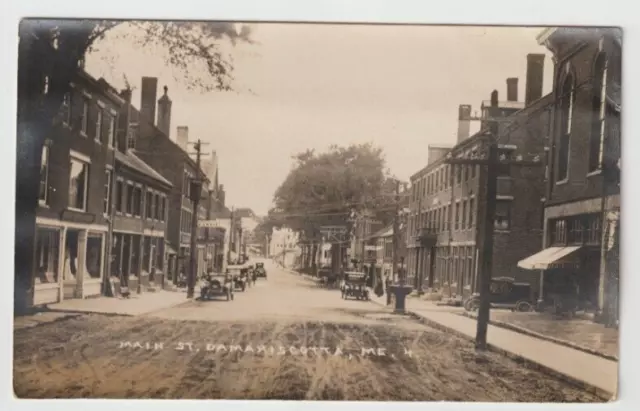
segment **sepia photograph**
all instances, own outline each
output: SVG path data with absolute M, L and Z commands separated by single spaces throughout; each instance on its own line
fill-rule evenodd
M 19 22 L 17 88 L 15 251 L 13 306 L 13 393 L 17 399 L 141 399 L 510 402 L 527 403 L 607 403 L 618 397 L 621 169 L 622 28 L 599 26 L 513 26 L 52 18 L 25 17 Z

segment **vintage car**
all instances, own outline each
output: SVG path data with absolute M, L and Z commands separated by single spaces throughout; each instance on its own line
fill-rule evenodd
M 230 276 L 232 280 L 234 288 L 241 291 L 245 291 L 248 285 L 248 267 L 244 265 L 229 265 L 227 268 L 227 272 Z
M 214 297 L 226 297 L 226 301 L 232 301 L 234 298 L 232 280 L 228 275 L 211 273 L 203 276 L 200 280 L 200 296 L 201 300 L 209 300 Z
M 491 279 L 490 290 L 490 299 L 491 307 L 500 308 L 508 308 L 514 311 L 526 312 L 534 310 L 534 304 L 532 300 L 531 285 L 528 283 L 519 283 L 510 277 L 496 277 Z M 477 292 L 464 301 L 463 305 L 466 311 L 474 311 L 478 309 L 480 304 L 480 297 Z
M 358 300 L 369 300 L 369 291 L 366 285 L 367 278 L 365 273 L 349 271 L 344 273 L 344 281 L 341 288 L 341 295 L 343 299 L 354 298 Z
M 261 278 L 267 278 L 267 273 L 263 263 L 256 263 L 255 270 L 256 277 Z

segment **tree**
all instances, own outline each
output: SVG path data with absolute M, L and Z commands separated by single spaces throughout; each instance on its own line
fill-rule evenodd
M 293 156 L 295 165 L 274 195 L 275 208 L 272 218 L 280 224 L 288 226 L 299 233 L 303 244 L 312 244 L 312 247 L 306 247 L 308 256 L 315 256 L 320 238 L 320 227 L 324 225 L 343 225 L 350 229 L 350 215 L 358 211 L 384 208 L 391 198 L 386 195 L 387 180 L 385 166 L 385 161 L 382 150 L 369 144 L 359 144 L 346 147 L 331 146 L 328 151 L 318 154 L 311 149 Z M 315 269 L 315 257 L 310 263 Z
M 49 130 L 60 108 L 66 93 L 70 91 L 70 84 L 89 51 L 109 31 L 124 21 L 83 20 L 23 19 L 19 27 L 17 152 L 15 283 L 14 305 L 16 313 L 25 310 L 32 300 L 30 294 L 33 290 L 31 270 L 35 230 L 35 218 L 38 201 L 39 173 L 43 146 Z M 168 63 L 183 71 L 188 86 L 206 91 L 231 89 L 233 67 L 228 57 L 219 50 L 218 43 L 225 38 L 234 43 L 238 41 L 250 41 L 250 31 L 246 25 L 239 33 L 232 23 L 170 22 L 127 22 L 142 32 L 141 45 L 155 43 L 168 49 Z M 194 65 L 204 66 L 208 75 L 204 78 L 194 77 L 191 69 Z

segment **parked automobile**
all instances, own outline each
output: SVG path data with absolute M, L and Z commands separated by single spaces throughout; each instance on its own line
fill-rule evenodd
M 490 290 L 490 299 L 491 307 L 509 308 L 513 311 L 527 312 L 534 310 L 534 304 L 532 300 L 531 285 L 528 283 L 517 283 L 513 278 L 507 277 L 497 277 L 491 279 Z M 480 305 L 480 297 L 477 292 L 464 301 L 463 305 L 466 311 L 474 311 L 478 309 Z
M 210 273 L 212 274 L 206 274 L 201 280 L 201 285 L 200 290 L 201 300 L 209 300 L 215 297 L 225 297 L 227 301 L 232 301 L 234 298 L 232 280 L 229 275 Z
M 267 278 L 267 273 L 263 263 L 256 263 L 255 269 L 256 277 L 261 278 Z

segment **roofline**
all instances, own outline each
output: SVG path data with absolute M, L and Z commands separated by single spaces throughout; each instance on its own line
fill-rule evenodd
M 558 27 L 548 27 L 544 29 L 535 37 L 538 43 L 538 44 L 544 46 L 549 38 L 558 30 Z
M 126 100 L 116 94 L 107 88 L 103 87 L 100 83 L 99 80 L 94 77 L 85 70 L 81 68 L 78 71 L 78 75 L 91 83 L 96 87 L 102 90 L 105 95 L 118 104 L 122 105 L 126 105 Z M 105 83 L 110 86 L 112 86 L 104 79 Z

